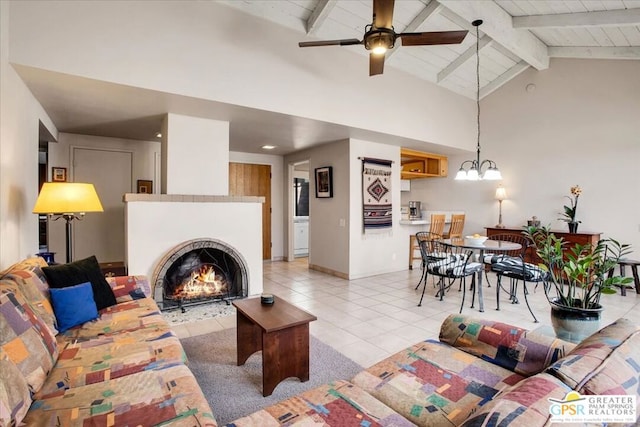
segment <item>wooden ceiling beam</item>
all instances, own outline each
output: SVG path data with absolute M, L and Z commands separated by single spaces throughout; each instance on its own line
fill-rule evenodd
M 318 29 L 324 22 L 327 18 L 331 11 L 335 6 L 337 4 L 337 0 L 320 0 L 311 14 L 306 23 L 306 30 L 308 35 L 315 33 Z
M 595 47 L 588 46 L 584 47 L 548 47 L 549 57 L 564 58 L 597 59 L 618 59 L 640 60 L 640 46 L 618 47 Z
M 633 26 L 640 25 L 640 7 L 633 9 L 627 9 L 573 13 L 533 15 L 513 17 L 513 27 L 520 29 L 553 28 L 598 27 L 610 27 Z
M 475 57 L 476 49 L 476 45 L 475 43 L 466 50 L 446 67 L 440 71 L 437 75 L 437 82 L 439 83 L 448 77 L 470 59 Z M 484 37 L 481 37 L 479 44 L 479 50 L 480 50 L 491 45 L 492 41 L 489 36 L 485 35 Z
M 505 72 L 480 89 L 480 100 L 500 87 L 505 84 L 530 67 L 529 63 L 522 61 L 513 66 Z
M 438 0 L 442 5 L 465 20 L 471 22 L 481 18 L 484 22 L 480 28 L 482 32 L 488 35 L 499 44 L 540 71 L 549 68 L 549 56 L 547 50 L 547 46 L 531 33 L 513 28 L 511 16 L 496 3 L 484 1 Z
M 426 7 L 422 9 L 418 15 L 408 24 L 402 32 L 415 32 L 419 26 L 426 22 L 429 18 L 438 14 L 444 7 L 436 0 L 432 0 Z M 386 59 L 390 58 L 401 44 L 398 44 L 395 48 L 387 52 Z

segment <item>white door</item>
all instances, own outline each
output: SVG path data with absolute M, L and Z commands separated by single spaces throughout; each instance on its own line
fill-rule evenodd
M 133 152 L 74 147 L 72 150 L 73 182 L 86 182 L 94 184 L 104 210 L 100 213 L 88 213 L 82 221 L 73 221 L 73 260 L 79 260 L 92 255 L 96 256 L 99 262 L 108 262 L 125 261 L 124 216 L 124 209 L 123 194 L 132 192 L 132 172 Z

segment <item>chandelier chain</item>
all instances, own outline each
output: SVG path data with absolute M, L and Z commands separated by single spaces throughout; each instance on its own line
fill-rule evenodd
M 476 27 L 476 81 L 477 85 L 476 89 L 477 117 L 477 149 L 479 155 L 480 149 L 480 85 L 479 62 L 479 24 Z

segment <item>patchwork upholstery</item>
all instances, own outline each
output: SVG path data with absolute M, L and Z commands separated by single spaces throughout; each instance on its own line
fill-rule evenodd
M 530 376 L 542 371 L 562 357 L 576 345 L 562 340 L 533 332 L 504 323 L 458 315 L 450 315 L 443 322 L 440 332 L 440 341 L 462 350 L 472 355 L 525 376 Z
M 454 348 L 442 342 L 427 340 L 393 355 L 358 374 L 353 378 L 352 382 L 390 407 L 412 422 L 420 426 L 457 425 L 461 423 L 479 407 L 488 402 L 502 390 L 521 381 L 524 377 L 518 374 Z
M 143 330 L 107 336 L 101 336 L 91 340 L 68 343 L 60 353 L 56 366 L 47 379 L 41 390 L 33 396 L 37 399 L 41 399 L 63 394 L 66 389 L 107 381 L 162 366 L 180 363 L 186 363 L 186 356 L 178 338 L 167 328 L 159 328 L 154 330 Z
M 589 394 L 588 391 L 615 389 L 619 392 L 623 390 L 630 390 L 637 394 L 640 376 L 640 327 L 627 319 L 619 319 L 582 341 L 565 357 L 549 367 L 548 372 L 561 380 L 575 390 Z M 618 388 L 612 383 L 619 380 Z
M 75 340 L 81 341 L 88 340 L 101 335 L 107 335 L 107 336 L 146 329 L 153 330 L 161 329 L 166 330 L 167 325 L 161 314 L 159 309 L 154 301 L 149 298 L 145 298 L 121 303 L 99 311 L 100 317 L 94 321 L 88 322 L 81 326 L 70 329 L 61 335 L 68 342 Z
M 548 374 L 542 373 L 526 379 L 502 393 L 499 398 L 492 401 L 481 408 L 461 425 L 465 427 L 498 426 L 502 427 L 513 426 L 548 426 L 551 417 L 549 413 L 549 398 L 562 400 L 571 389 L 559 380 Z
M 15 294 L 19 291 L 31 306 L 43 320 L 51 330 L 54 335 L 57 333 L 57 328 L 56 319 L 49 298 L 49 287 L 42 269 L 47 263 L 40 257 L 32 257 L 15 264 L 4 271 L 0 275 L 0 288 L 7 289 L 11 289 Z
M 36 392 L 41 388 L 58 355 L 58 349 L 56 341 L 50 330 L 25 300 L 18 294 L 4 290 L 0 290 L 0 346 L 5 356 L 17 366 L 28 384 L 31 391 Z
M 29 426 L 54 426 L 58 425 L 68 427 L 89 425 L 102 426 L 119 426 L 156 425 L 181 427 L 204 426 L 216 426 L 216 422 L 200 389 L 193 375 L 185 365 L 179 364 L 174 366 L 164 366 L 154 370 L 148 370 L 108 381 L 79 387 L 67 390 L 59 396 L 34 401 L 23 422 Z
M 384 404 L 356 386 L 346 381 L 337 381 L 305 392 L 272 406 L 268 407 L 228 424 L 227 427 L 269 427 L 297 425 L 302 426 L 364 426 L 371 427 L 380 426 L 409 427 L 415 425 Z
M 106 277 L 107 282 L 113 290 L 117 303 L 127 302 L 129 301 L 136 300 L 151 296 L 151 291 L 149 282 L 146 276 L 115 276 L 115 277 Z
M 27 412 L 32 401 L 28 383 L 23 375 L 18 368 L 9 358 L 4 350 L 0 347 L 0 425 L 5 426 L 12 426 L 16 425 L 23 419 Z
M 61 333 L 57 329 L 57 320 L 50 301 L 51 293 L 46 275 L 42 272 L 47 263 L 39 257 L 21 261 L 0 274 L 0 426 L 76 426 L 93 425 L 116 426 L 160 425 L 165 426 L 217 426 L 215 418 L 194 376 L 187 367 L 183 347 L 162 316 L 151 294 L 148 280 L 144 276 L 110 278 L 104 283 L 113 294 L 116 304 L 100 310 L 98 319 L 84 323 Z

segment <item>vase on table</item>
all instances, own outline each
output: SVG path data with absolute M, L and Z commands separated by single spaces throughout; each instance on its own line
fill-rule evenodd
M 572 233 L 577 233 L 578 225 L 580 223 L 576 222 L 568 222 L 569 232 Z

